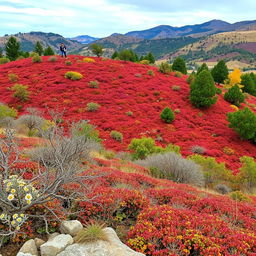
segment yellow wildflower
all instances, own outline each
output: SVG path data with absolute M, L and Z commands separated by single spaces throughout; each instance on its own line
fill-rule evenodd
M 30 194 L 26 194 L 25 199 L 26 200 L 31 200 L 32 199 L 32 195 Z
M 20 222 L 22 221 L 22 218 L 18 217 L 20 218 L 16 218 L 18 219 L 15 221 Z
M 14 199 L 14 195 L 13 194 L 9 194 L 7 198 L 10 202 L 11 201 Z
M 31 204 L 31 200 L 27 200 L 27 204 Z
M 16 193 L 16 190 L 15 189 L 11 189 L 11 193 L 14 194 Z
M 0 219 L 4 219 L 5 218 L 5 214 L 3 212 L 0 216 Z
M 24 188 L 25 193 L 26 192 L 30 191 L 29 190 L 29 189 L 26 185 Z
M 12 216 L 14 220 L 15 219 L 18 217 L 18 214 L 15 214 Z

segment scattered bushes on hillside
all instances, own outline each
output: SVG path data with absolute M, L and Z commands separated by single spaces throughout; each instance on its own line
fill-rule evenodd
M 39 54 L 35 54 L 32 58 L 32 62 L 34 63 L 38 63 L 42 62 L 42 58 Z
M 230 193 L 230 198 L 231 198 L 236 201 L 243 202 L 251 202 L 251 199 L 244 194 L 240 191 L 234 191 Z
M 79 80 L 83 78 L 83 75 L 81 73 L 73 71 L 69 71 L 65 73 L 65 78 L 67 78 L 71 80 Z
M 187 74 L 187 69 L 186 64 L 183 58 L 179 57 L 177 57 L 174 61 L 172 65 L 172 70 L 180 72 L 183 74 Z
M 154 75 L 155 77 L 155 74 L 153 70 L 149 70 L 148 69 L 147 74 L 153 77 Z
M 215 65 L 211 72 L 213 78 L 216 83 L 222 83 L 222 85 L 227 78 L 228 78 L 229 72 L 226 64 L 225 61 L 221 60 L 216 64 L 218 65 Z
M 165 107 L 167 108 L 163 108 L 165 109 L 162 111 L 160 116 L 163 121 L 167 123 L 172 123 L 175 118 L 174 112 L 168 107 Z
M 204 70 L 199 73 L 196 77 L 194 82 L 190 85 L 190 100 L 193 105 L 198 108 L 207 108 L 216 103 L 217 99 L 216 95 L 215 97 L 216 92 L 216 88 L 214 82 L 214 81 L 209 71 Z
M 180 91 L 181 87 L 178 85 L 174 85 L 171 87 L 173 91 Z
M 238 85 L 234 85 L 236 86 L 232 86 L 224 95 L 224 99 L 232 104 L 233 104 L 239 107 L 240 105 L 240 103 L 244 102 L 245 98 L 245 97 Z
M 129 144 L 128 148 L 133 151 L 132 155 L 133 159 L 144 159 L 149 155 L 156 153 L 161 153 L 173 151 L 178 154 L 180 153 L 180 147 L 176 145 L 170 144 L 165 148 L 163 148 L 159 146 L 157 146 L 153 138 L 147 137 L 143 137 L 139 139 L 136 138 L 132 139 L 131 143 Z
M 72 62 L 70 61 L 65 61 L 65 65 L 70 66 L 72 65 Z
M 14 91 L 13 96 L 21 101 L 27 101 L 29 98 L 30 92 L 28 91 L 28 87 L 29 86 L 20 84 L 16 84 L 11 87 L 12 92 L 13 91 Z
M 99 44 L 93 43 L 94 44 L 90 45 L 90 47 L 92 51 L 92 53 L 96 55 L 98 57 L 102 56 L 103 54 L 103 46 Z
M 192 161 L 183 158 L 178 154 L 174 152 L 165 152 L 167 153 L 162 153 L 149 156 L 146 159 L 135 162 L 138 164 L 144 166 L 148 168 L 155 168 L 161 173 L 161 177 L 175 181 L 175 182 L 192 184 L 198 186 L 204 186 L 204 176 L 201 169 L 200 165 L 199 165 Z M 152 169 L 155 171 L 157 170 Z
M 229 123 L 229 127 L 236 131 L 240 136 L 242 139 L 247 140 L 252 140 L 256 142 L 256 114 L 246 107 L 242 110 L 237 111 L 232 113 L 228 113 L 227 115 Z
M 92 81 L 88 81 L 90 82 L 88 84 L 90 88 L 99 88 L 99 82 L 96 80 Z
M 9 73 L 8 76 L 9 81 L 12 82 L 17 82 L 19 79 L 18 75 L 14 73 Z
M 167 62 L 162 62 L 159 67 L 159 72 L 160 72 L 164 74 L 170 74 L 172 71 L 171 65 Z
M 94 112 L 98 110 L 100 107 L 101 106 L 97 103 L 92 102 L 88 103 L 87 104 L 86 110 L 90 112 Z
M 180 78 L 182 78 L 183 74 L 181 72 L 177 71 L 175 71 L 174 76 Z
M 123 138 L 123 134 L 117 131 L 113 130 L 112 132 L 111 130 L 110 137 L 117 141 L 122 142 Z
M 92 63 L 96 62 L 95 61 L 93 58 L 85 57 L 84 59 L 83 57 L 83 62 Z
M 0 58 L 0 64 L 4 64 L 10 62 L 10 59 L 5 57 L 1 57 L 3 58 Z
M 203 71 L 209 71 L 209 69 L 206 63 L 203 63 L 197 70 L 197 75 L 201 73 Z

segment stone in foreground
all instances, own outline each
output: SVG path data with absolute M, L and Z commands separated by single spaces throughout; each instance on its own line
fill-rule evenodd
M 75 220 L 72 220 L 68 221 L 64 221 L 61 223 L 60 230 L 62 234 L 69 234 L 74 237 L 75 236 L 77 235 L 79 231 L 83 229 L 83 226 L 80 221 Z

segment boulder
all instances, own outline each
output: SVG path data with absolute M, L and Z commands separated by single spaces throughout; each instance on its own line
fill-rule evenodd
M 34 256 L 38 256 L 38 253 L 36 245 L 34 240 L 33 239 L 29 239 L 31 240 L 26 241 L 23 245 L 19 251 L 19 253 L 28 254 L 30 254 Z
M 83 225 L 79 221 L 75 220 L 72 220 L 68 221 L 63 221 L 60 226 L 60 232 L 64 234 L 69 234 L 74 237 L 75 236 L 76 236 L 79 231 L 83 229 Z
M 73 239 L 70 235 L 60 234 L 51 239 L 50 238 L 47 242 L 40 246 L 41 254 L 41 256 L 55 256 L 66 248 L 67 246 L 72 244 L 73 243 Z
M 45 241 L 39 238 L 35 238 L 34 240 L 37 247 L 38 248 L 40 248 L 41 245 L 45 243 Z
M 33 256 L 33 255 L 29 253 L 24 253 L 20 252 L 15 256 Z M 1 253 L 0 256 L 2 256 Z
M 50 240 L 56 237 L 57 236 L 61 234 L 57 232 L 53 232 L 55 233 L 49 234 L 48 239 L 49 240 Z
M 116 233 L 112 228 L 106 228 L 104 229 L 107 234 L 108 240 L 110 241 L 102 241 L 100 240 L 98 241 L 85 244 L 75 244 L 65 247 L 67 248 L 56 256 L 145 256 L 145 255 L 134 251 L 127 246 L 121 242 Z

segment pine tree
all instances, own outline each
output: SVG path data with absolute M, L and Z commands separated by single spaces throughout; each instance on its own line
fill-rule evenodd
M 50 56 L 55 54 L 53 50 L 49 45 L 44 51 L 44 56 Z
M 240 106 L 240 103 L 244 102 L 245 97 L 238 85 L 236 85 L 232 87 L 228 90 L 229 91 L 225 93 L 224 98 L 227 101 L 237 106 Z
M 43 47 L 39 41 L 37 41 L 35 46 L 34 51 L 35 52 L 39 54 L 39 56 L 43 56 L 42 55 L 44 52 Z
M 155 63 L 155 59 L 152 53 L 150 51 L 146 57 L 149 62 L 149 63 L 154 64 Z
M 15 37 L 11 36 L 5 45 L 6 57 L 8 58 L 12 61 L 16 60 L 19 56 L 20 52 L 20 44 Z
M 111 59 L 116 59 L 118 56 L 118 52 L 116 50 L 111 57 Z
M 212 75 L 215 82 L 218 83 L 224 83 L 224 82 L 228 77 L 228 73 L 229 75 L 228 69 L 226 63 L 222 60 L 218 62 L 217 65 L 215 65 L 211 72 Z
M 216 94 L 216 89 L 213 78 L 212 77 L 210 72 L 206 70 L 202 70 L 196 77 L 195 80 L 190 86 L 190 100 L 193 105 L 198 108 L 206 108 L 216 103 L 217 99 Z
M 241 83 L 244 87 L 242 89 L 243 91 L 255 96 L 256 96 L 256 84 L 254 84 L 254 80 L 253 80 L 251 75 L 249 74 L 243 74 L 241 77 Z
M 171 123 L 175 118 L 175 116 L 172 110 L 168 107 L 166 107 L 166 109 L 165 107 L 163 111 L 162 111 L 160 116 L 163 121 L 167 123 Z
M 197 75 L 204 70 L 210 71 L 209 70 L 209 69 L 206 63 L 204 63 L 198 68 L 197 73 Z
M 184 74 L 187 74 L 187 71 L 186 64 L 183 58 L 179 57 L 175 59 L 172 65 L 172 69 L 175 71 L 178 71 Z
M 3 56 L 3 50 L 0 46 L 0 58 L 4 57 Z
M 98 57 L 99 57 L 103 55 L 103 46 L 95 43 L 90 46 L 90 47 L 93 53 L 94 54 Z

